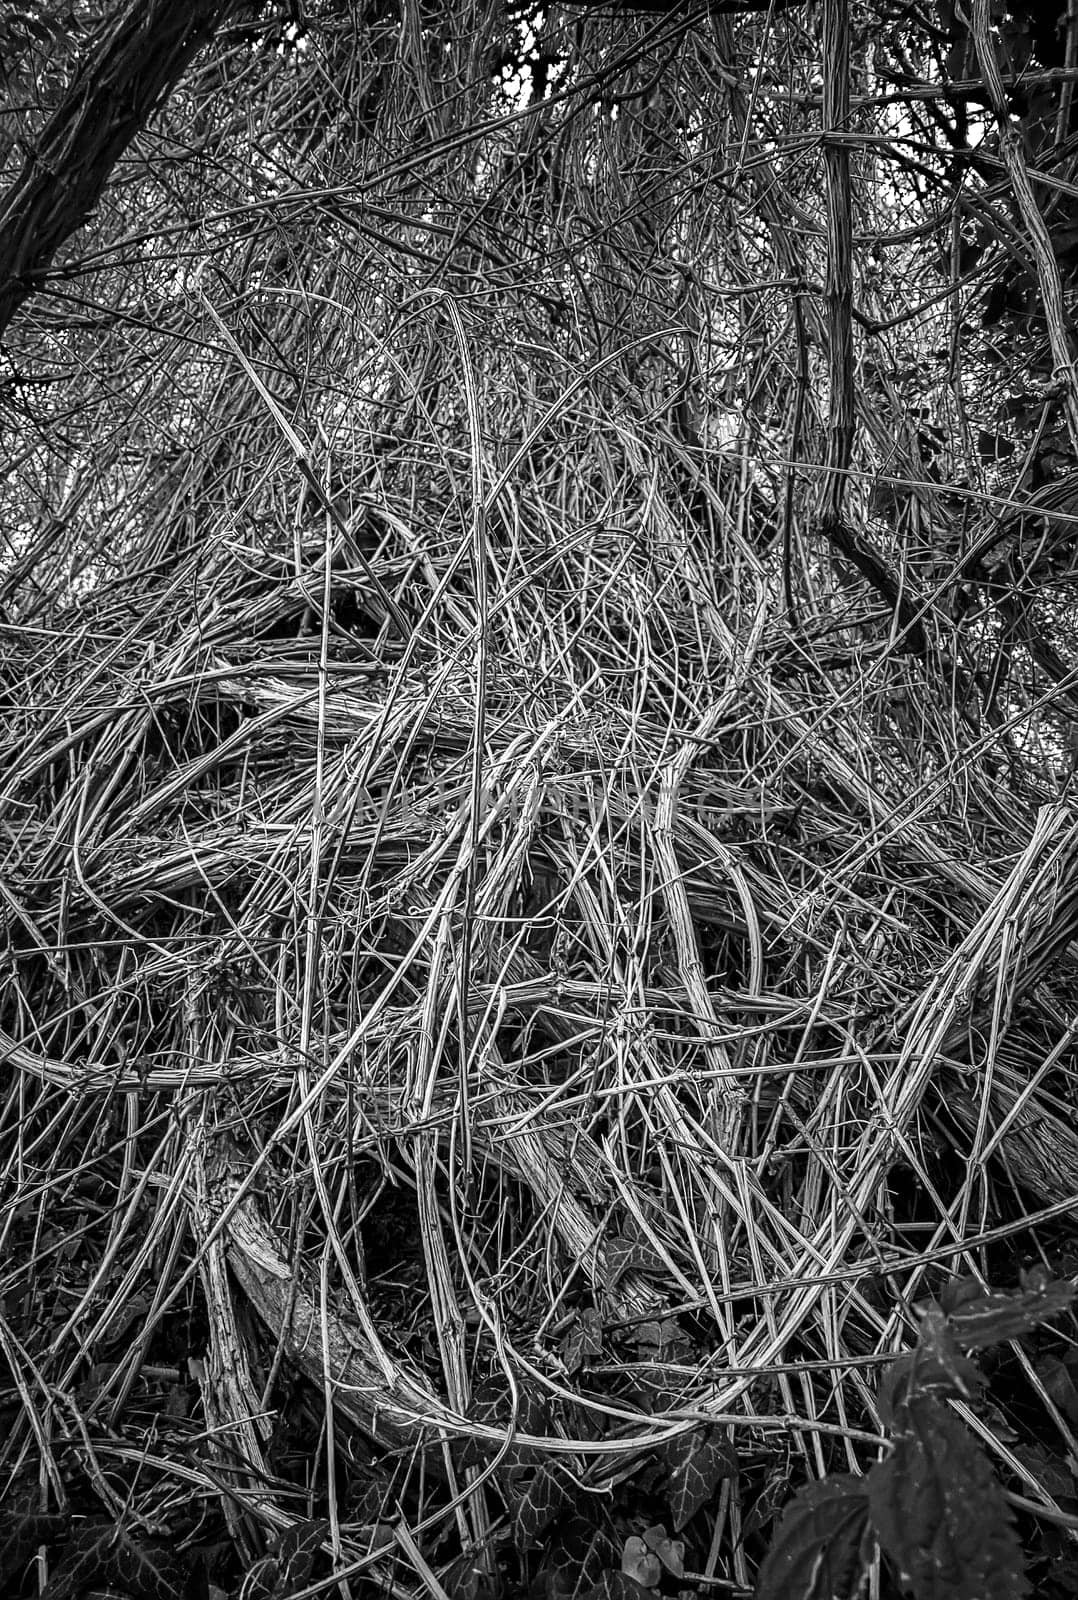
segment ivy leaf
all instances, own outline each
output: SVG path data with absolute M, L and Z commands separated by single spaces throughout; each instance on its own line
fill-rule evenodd
M 837 1474 L 805 1486 L 786 1507 L 772 1544 L 758 1574 L 754 1600 L 854 1600 L 867 1565 L 864 1538 L 869 1517 L 865 1480 L 850 1474 Z
M 481 1380 L 474 1386 L 468 1410 L 469 1417 L 485 1425 L 506 1429 L 513 1420 L 513 1408 L 509 1390 L 504 1380 L 488 1377 Z M 540 1436 L 550 1432 L 551 1416 L 549 1402 L 532 1382 L 517 1380 L 518 1405 L 515 1422 L 516 1430 L 522 1433 Z M 458 1459 L 462 1467 L 477 1465 L 486 1460 L 500 1448 L 492 1441 L 465 1437 L 458 1447 Z M 531 1447 L 514 1445 L 503 1457 L 503 1466 L 512 1467 L 541 1461 L 541 1454 Z
M 517 1422 L 518 1429 L 522 1432 L 536 1436 L 543 1436 L 550 1431 L 552 1420 L 551 1406 L 548 1398 L 534 1381 L 522 1375 L 517 1375 L 517 1384 L 519 1403 Z M 505 1413 L 509 1414 L 508 1404 Z
M 668 1473 L 666 1496 L 671 1512 L 675 1532 L 681 1532 L 699 1509 L 711 1501 L 720 1482 L 736 1474 L 738 1467 L 736 1452 L 722 1428 L 709 1426 L 678 1436 L 663 1445 L 661 1457 Z
M 683 1355 L 688 1355 L 692 1348 L 691 1342 L 681 1328 L 675 1317 L 667 1317 L 656 1320 L 646 1321 L 636 1324 L 633 1340 L 642 1361 L 657 1360 L 661 1362 L 677 1361 Z
M 583 1308 L 576 1312 L 560 1346 L 560 1355 L 568 1373 L 573 1374 L 590 1361 L 601 1356 L 603 1326 L 600 1314 L 592 1308 Z
M 605 1264 L 607 1271 L 606 1288 L 611 1291 L 629 1270 L 661 1275 L 663 1271 L 662 1262 L 652 1248 L 635 1240 L 616 1237 L 608 1243 L 605 1255 Z
M 600 1582 L 605 1572 L 616 1564 L 618 1557 L 614 1544 L 605 1531 L 587 1516 L 577 1513 L 564 1519 L 546 1542 L 539 1568 L 541 1583 L 534 1586 L 534 1592 L 542 1592 L 546 1600 L 578 1600 L 582 1593 Z
M 576 1502 L 576 1491 L 572 1481 L 556 1462 L 549 1460 L 535 1469 L 518 1469 L 505 1475 L 500 1487 L 513 1519 L 517 1547 L 523 1551 L 532 1548 L 552 1521 Z
M 897 1567 L 902 1585 L 920 1600 L 1020 1600 L 1028 1594 L 1020 1547 L 1005 1500 L 984 1451 L 946 1404 L 930 1393 L 911 1394 L 903 1412 L 908 1429 L 898 1437 L 891 1457 L 872 1468 L 867 1480 L 870 1517 L 881 1546 Z

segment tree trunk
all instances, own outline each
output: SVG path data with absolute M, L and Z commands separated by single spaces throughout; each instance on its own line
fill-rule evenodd
M 39 288 L 60 247 L 83 223 L 96 204 L 118 159 L 172 90 L 200 46 L 208 40 L 236 0 L 188 0 L 180 6 L 170 0 L 133 0 L 88 54 L 24 164 L 23 170 L 0 202 L 0 338 L 21 304 Z

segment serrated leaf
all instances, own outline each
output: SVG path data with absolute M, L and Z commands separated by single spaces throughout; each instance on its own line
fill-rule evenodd
M 1069 1309 L 1074 1304 L 1075 1288 L 1064 1281 L 1034 1282 L 1031 1286 L 1013 1294 L 991 1294 L 964 1301 L 950 1316 L 957 1341 L 967 1349 L 979 1349 L 1026 1334 L 1042 1323 Z
M 575 1504 L 576 1496 L 575 1485 L 556 1461 L 546 1461 L 537 1468 L 518 1469 L 507 1474 L 500 1487 L 512 1516 L 517 1546 L 521 1551 L 530 1549 L 553 1520 L 564 1511 Z
M 242 1587 L 242 1600 L 280 1600 L 295 1591 L 307 1587 L 312 1579 L 315 1560 L 329 1532 L 329 1523 L 323 1519 L 314 1519 L 298 1523 L 281 1533 L 272 1541 L 262 1558 L 252 1566 Z
M 315 1561 L 323 1545 L 329 1537 L 329 1522 L 325 1519 L 311 1519 L 294 1524 L 290 1529 L 281 1533 L 274 1542 L 278 1561 L 293 1587 L 297 1589 L 307 1587 L 311 1580 Z
M 959 1351 L 952 1327 L 940 1308 L 932 1303 L 922 1314 L 918 1342 L 914 1355 L 914 1379 L 911 1392 L 931 1388 L 968 1398 L 978 1393 L 984 1382 L 983 1376 L 974 1364 Z
M 187 1570 L 181 1558 L 175 1549 L 162 1543 L 136 1540 L 121 1532 L 115 1542 L 107 1572 L 108 1579 L 127 1591 L 136 1600 L 180 1600 L 186 1590 Z
M 76 1528 L 63 1549 L 42 1595 L 42 1600 L 67 1600 L 89 1586 L 100 1577 L 106 1576 L 109 1548 L 116 1534 L 115 1525 L 96 1519 Z
M 267 1551 L 253 1563 L 247 1572 L 240 1589 L 240 1600 L 270 1600 L 277 1589 L 280 1573 L 276 1558 Z
M 670 1508 L 675 1532 L 681 1532 L 698 1510 L 712 1500 L 719 1483 L 737 1472 L 737 1456 L 724 1430 L 717 1427 L 704 1427 L 676 1437 L 662 1447 L 661 1458 L 668 1473 L 666 1498 Z
M 953 1330 L 941 1307 L 933 1303 L 922 1310 L 918 1343 L 914 1350 L 896 1359 L 881 1383 L 879 1399 L 881 1417 L 887 1427 L 899 1432 L 906 1428 L 905 1409 L 911 1397 L 931 1392 L 941 1397 L 972 1398 L 980 1392 L 985 1380 L 976 1365 L 958 1349 Z
M 984 1297 L 984 1285 L 976 1279 L 968 1276 L 954 1276 L 943 1286 L 939 1298 L 941 1307 L 947 1316 L 953 1318 L 965 1306 Z
M 662 1566 L 660 1560 L 648 1547 L 643 1538 L 631 1536 L 625 1540 L 621 1562 L 622 1572 L 634 1580 L 647 1591 L 657 1587 L 662 1575 Z
M 164 1543 L 136 1540 L 110 1521 L 96 1519 L 85 1524 L 68 1542 L 40 1600 L 69 1600 L 100 1578 L 127 1591 L 133 1600 L 181 1600 L 187 1586 L 187 1569 L 178 1553 Z
M 785 1508 L 771 1547 L 759 1571 L 754 1595 L 756 1600 L 851 1600 L 858 1591 L 867 1563 L 864 1541 L 868 1520 L 868 1503 L 865 1480 L 849 1474 L 837 1474 L 805 1486 Z
M 901 1414 L 907 1400 L 910 1388 L 910 1378 L 913 1371 L 913 1354 L 909 1352 L 896 1358 L 885 1371 L 880 1384 L 878 1399 L 878 1407 L 883 1426 L 889 1430 L 895 1427 L 896 1417 Z
M 1020 1600 L 1028 1593 L 1020 1547 L 1005 1500 L 983 1449 L 944 1402 L 928 1393 L 911 1396 L 905 1410 L 908 1428 L 897 1440 L 891 1457 L 873 1467 L 867 1478 L 870 1520 L 882 1547 L 898 1569 L 901 1583 L 920 1600 Z
M 22 1510 L 0 1512 L 0 1593 L 17 1593 L 22 1589 L 25 1570 L 40 1545 L 60 1544 L 70 1529 L 70 1517 L 54 1513 L 50 1514 Z

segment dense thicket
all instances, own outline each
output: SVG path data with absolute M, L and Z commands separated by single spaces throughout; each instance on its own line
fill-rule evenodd
M 29 1552 L 43 1545 L 65 1596 L 102 1574 L 127 1593 L 234 1591 L 275 1534 L 292 1531 L 250 1591 L 283 1596 L 344 1571 L 357 1594 L 582 1595 L 620 1569 L 654 1593 L 676 1557 L 637 1549 L 650 1524 L 685 1539 L 685 1570 L 749 1593 L 787 1493 L 808 1479 L 867 1470 L 881 1448 L 880 1373 L 918 1334 L 917 1306 L 955 1274 L 1010 1288 L 1025 1267 L 1074 1274 L 1076 705 L 1075 24 L 1031 8 L 851 6 L 418 4 L 10 6 L 1 24 L 0 308 L 6 473 L 0 487 L 0 914 L 3 918 L 0 1457 L 13 1513 L 2 1550 L 10 1593 L 32 1592 Z M 1067 1595 L 1076 1397 L 1066 1328 L 1008 1346 L 985 1398 L 960 1405 L 1019 1511 L 1037 1593 Z

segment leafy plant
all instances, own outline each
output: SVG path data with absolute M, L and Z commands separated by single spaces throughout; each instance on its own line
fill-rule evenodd
M 181 1600 L 188 1592 L 188 1566 L 180 1554 L 163 1541 L 139 1539 L 108 1519 L 98 1518 L 87 1522 L 71 1532 L 43 1594 L 43 1600 L 75 1600 L 91 1585 L 103 1582 L 121 1589 L 134 1600 Z
M 242 1587 L 242 1600 L 284 1600 L 287 1595 L 310 1584 L 319 1551 L 328 1534 L 329 1524 L 324 1520 L 312 1519 L 295 1525 L 277 1536 L 260 1559 L 249 1571 Z
M 1019 1600 L 1029 1592 L 1019 1543 L 1008 1504 L 983 1447 L 952 1409 L 948 1401 L 975 1397 L 984 1379 L 964 1350 L 978 1349 L 1019 1336 L 1071 1305 L 1075 1290 L 1068 1284 L 1030 1280 L 1015 1295 L 985 1294 L 968 1281 L 950 1286 L 941 1305 L 931 1304 L 923 1315 L 916 1348 L 895 1362 L 880 1390 L 880 1411 L 891 1432 L 891 1452 L 862 1478 L 839 1473 L 803 1488 L 788 1505 L 757 1580 L 755 1600 L 849 1600 L 861 1593 L 876 1541 L 892 1564 L 902 1589 L 919 1600 Z
M 669 1441 L 663 1448 L 663 1464 L 667 1470 L 666 1495 L 672 1514 L 675 1531 L 681 1532 L 696 1512 L 712 1498 L 720 1481 L 736 1474 L 738 1465 L 736 1453 L 724 1430 L 716 1427 L 704 1427 Z

